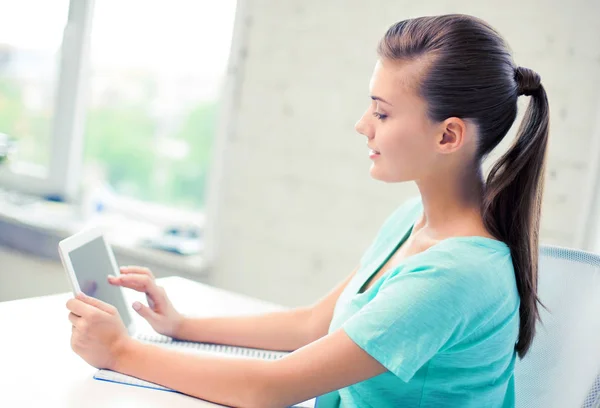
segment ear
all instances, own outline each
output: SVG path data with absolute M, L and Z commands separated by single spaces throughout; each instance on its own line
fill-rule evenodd
M 459 149 L 465 143 L 466 129 L 466 124 L 461 118 L 451 117 L 441 123 L 440 136 L 437 143 L 438 147 L 442 153 L 450 153 Z

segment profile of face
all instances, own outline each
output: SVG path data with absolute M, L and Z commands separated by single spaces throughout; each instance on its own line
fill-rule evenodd
M 444 160 L 440 160 L 440 155 L 454 151 L 461 146 L 462 135 L 453 134 L 453 127 L 465 125 L 456 122 L 457 118 L 447 123 L 436 123 L 428 118 L 426 101 L 417 94 L 417 86 L 422 67 L 418 61 L 405 63 L 379 60 L 376 65 L 370 83 L 371 103 L 354 128 L 367 138 L 367 144 L 372 162 L 370 173 L 374 179 L 386 182 L 400 182 L 418 180 L 428 177 L 438 171 Z

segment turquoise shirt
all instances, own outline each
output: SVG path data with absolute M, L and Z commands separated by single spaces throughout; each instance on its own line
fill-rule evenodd
M 368 279 L 381 268 L 394 252 L 410 235 L 413 226 L 424 210 L 420 198 L 409 200 L 390 216 L 361 260 L 360 268 L 338 299 L 329 332 L 342 328 L 355 343 L 383 365 L 388 371 L 380 375 L 319 398 L 317 408 L 337 407 L 458 407 L 463 408 L 514 407 L 514 377 L 515 349 L 519 328 L 519 299 L 510 251 L 506 243 L 483 237 L 454 237 L 443 240 L 421 253 L 407 257 L 392 267 L 364 293 L 358 293 Z

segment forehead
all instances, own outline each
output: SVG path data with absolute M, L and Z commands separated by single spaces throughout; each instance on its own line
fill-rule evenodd
M 391 102 L 394 105 L 393 99 L 397 101 L 411 97 L 416 97 L 419 82 L 424 70 L 423 64 L 419 60 L 405 61 L 390 61 L 379 59 L 376 64 L 369 85 L 371 95 L 380 97 Z

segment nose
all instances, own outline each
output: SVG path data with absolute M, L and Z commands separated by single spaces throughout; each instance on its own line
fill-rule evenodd
M 372 130 L 372 128 L 368 123 L 366 116 L 367 116 L 367 112 L 365 112 L 361 118 L 356 122 L 355 126 L 355 130 L 359 133 L 365 136 L 370 140 L 374 137 L 374 133 Z

